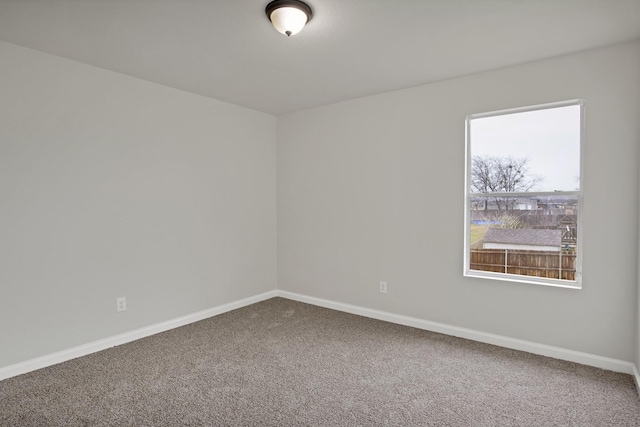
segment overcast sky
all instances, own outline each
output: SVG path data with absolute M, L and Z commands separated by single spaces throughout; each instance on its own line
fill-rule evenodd
M 471 148 L 471 156 L 484 156 L 528 158 L 528 176 L 541 176 L 544 180 L 531 191 L 573 191 L 579 189 L 580 151 L 580 105 L 563 107 L 489 117 L 472 119 L 470 124 Z

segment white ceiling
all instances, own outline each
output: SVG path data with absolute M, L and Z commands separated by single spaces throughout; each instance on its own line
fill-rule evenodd
M 273 114 L 279 114 L 501 67 L 640 38 L 640 0 L 308 0 L 315 16 L 302 32 L 289 38 L 275 31 L 263 12 L 268 0 L 0 0 L 0 40 L 46 52 L 143 79 Z

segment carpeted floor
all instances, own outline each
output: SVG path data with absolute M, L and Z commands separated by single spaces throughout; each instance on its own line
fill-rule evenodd
M 276 298 L 144 339 L 0 382 L 0 426 L 215 426 L 240 425 L 291 426 L 300 425 L 317 426 L 350 425 L 375 426 L 640 426 L 640 402 L 631 376 L 365 318 L 280 298 Z

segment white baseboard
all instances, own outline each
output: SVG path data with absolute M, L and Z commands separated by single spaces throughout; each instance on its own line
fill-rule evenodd
M 386 312 L 309 296 L 278 290 L 277 295 L 284 298 L 358 315 L 412 327 L 508 348 L 596 367 L 608 370 L 634 375 L 640 393 L 640 377 L 635 365 L 629 362 L 532 342 L 483 332 L 474 330 L 425 320 Z
M 401 315 L 280 290 L 271 291 L 149 326 L 26 361 L 0 368 L 0 380 L 2 380 L 93 353 L 192 323 L 278 296 L 318 306 L 416 328 L 472 340 L 541 355 L 632 375 L 640 396 L 640 374 L 635 364 L 624 361 L 527 341 L 507 337 Z
M 0 380 L 2 380 L 83 356 L 133 341 L 176 328 L 262 301 L 278 296 L 276 290 L 268 292 L 243 299 L 159 323 L 75 347 L 15 364 L 0 368 Z
M 640 395 L 640 374 L 638 370 L 638 368 L 634 363 L 633 368 L 633 375 L 635 382 L 636 388 L 638 392 L 639 397 Z

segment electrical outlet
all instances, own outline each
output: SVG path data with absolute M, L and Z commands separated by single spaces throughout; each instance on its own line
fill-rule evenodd
M 117 312 L 125 311 L 126 309 L 126 297 L 119 297 L 121 298 L 117 298 L 117 302 L 116 307 Z
M 380 281 L 379 284 L 379 292 L 385 294 L 387 293 L 387 282 L 385 281 Z

